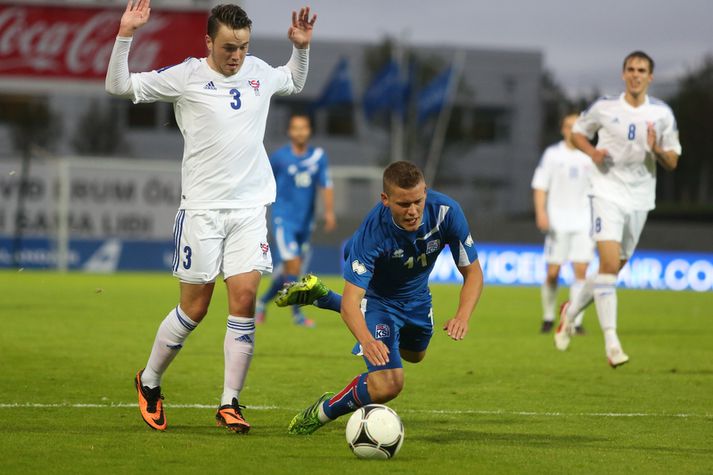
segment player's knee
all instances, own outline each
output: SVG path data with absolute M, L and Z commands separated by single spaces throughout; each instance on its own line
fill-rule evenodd
M 389 376 L 379 378 L 373 381 L 369 380 L 369 393 L 374 403 L 385 403 L 397 397 L 403 389 L 404 384 L 402 376 L 396 375 L 387 375 Z
M 413 363 L 419 363 L 424 359 L 426 355 L 426 351 L 416 352 L 408 350 L 400 349 L 400 355 L 402 359 L 408 362 Z
M 229 311 L 231 315 L 245 315 L 252 314 L 254 310 L 256 298 L 256 292 L 249 289 L 242 289 L 234 294 L 230 300 Z
M 207 313 L 208 309 L 208 303 L 201 300 L 196 300 L 188 303 L 183 302 L 180 304 L 181 308 L 192 321 L 199 322 L 204 318 Z

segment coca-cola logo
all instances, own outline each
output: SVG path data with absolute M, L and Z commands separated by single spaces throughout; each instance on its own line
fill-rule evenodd
M 0 7 L 0 73 L 41 73 L 45 75 L 69 75 L 101 77 L 105 74 L 118 29 L 121 11 L 115 10 L 80 9 L 73 11 L 67 8 L 52 8 L 52 13 L 43 13 L 40 7 Z M 159 14 L 152 14 L 150 21 L 134 34 L 129 64 L 131 71 L 146 71 L 160 66 L 157 62 L 161 57 L 166 35 L 171 20 Z

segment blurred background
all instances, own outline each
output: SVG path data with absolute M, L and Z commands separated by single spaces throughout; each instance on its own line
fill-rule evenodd
M 544 148 L 559 140 L 559 119 L 565 112 L 580 111 L 600 95 L 622 92 L 621 64 L 627 53 L 642 48 L 657 62 L 650 94 L 668 102 L 677 117 L 684 154 L 675 173 L 658 172 L 657 201 L 629 270 L 622 273 L 622 285 L 640 288 L 713 290 L 713 29 L 707 24 L 713 16 L 713 3 L 703 0 L 674 3 L 659 0 L 601 1 L 597 3 L 558 0 L 528 1 L 346 2 L 310 1 L 318 16 L 307 84 L 301 95 L 273 98 L 264 143 L 269 154 L 286 142 L 287 119 L 294 112 L 308 112 L 314 119 L 313 143 L 327 150 L 334 180 L 338 229 L 329 235 L 315 230 L 312 271 L 339 273 L 339 248 L 379 197 L 381 169 L 392 160 L 409 159 L 424 168 L 429 185 L 458 199 L 470 220 L 488 282 L 531 285 L 541 283 L 544 273 L 541 251 L 543 238 L 534 225 L 530 180 Z M 122 270 L 167 270 L 173 257 L 172 225 L 179 199 L 183 140 L 169 103 L 133 105 L 105 94 L 103 80 L 125 0 L 0 1 L 0 267 L 76 269 L 99 272 Z M 135 37 L 130 59 L 131 71 L 146 71 L 205 55 L 205 24 L 210 7 L 222 2 L 204 0 L 153 0 L 151 20 Z M 254 22 L 250 52 L 275 66 L 286 63 L 292 49 L 286 37 L 291 12 L 304 4 L 292 0 L 239 1 Z M 457 279 L 457 272 L 445 258 L 432 278 L 447 281 Z

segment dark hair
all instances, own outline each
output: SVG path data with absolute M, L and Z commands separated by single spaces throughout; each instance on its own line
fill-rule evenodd
M 627 55 L 624 60 L 622 69 L 624 70 L 626 69 L 626 65 L 629 60 L 633 58 L 637 58 L 642 59 L 648 61 L 649 65 L 649 73 L 653 73 L 654 69 L 654 61 L 649 55 L 642 51 L 638 50 Z
M 383 177 L 383 190 L 386 194 L 388 186 L 395 186 L 404 189 L 412 189 L 420 183 L 424 181 L 424 177 L 420 169 L 412 163 L 407 161 L 399 161 L 392 163 L 384 170 Z
M 288 124 L 291 124 L 292 120 L 296 118 L 302 118 L 306 119 L 311 129 L 312 125 L 312 118 L 308 113 L 304 112 L 295 112 L 290 115 L 288 122 Z
M 245 11 L 238 5 L 227 4 L 225 5 L 218 5 L 211 10 L 211 14 L 208 19 L 207 28 L 207 33 L 211 39 L 215 39 L 221 23 L 233 30 L 245 29 L 251 30 L 252 22 L 248 17 Z

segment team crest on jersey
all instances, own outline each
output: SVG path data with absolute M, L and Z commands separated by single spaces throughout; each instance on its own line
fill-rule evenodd
M 428 241 L 426 245 L 426 254 L 430 254 L 434 252 L 437 252 L 440 246 L 440 242 L 439 238 L 434 240 Z
M 252 80 L 248 80 L 248 83 L 253 90 L 255 94 L 255 96 L 259 96 L 260 94 L 259 87 L 260 89 L 260 81 L 256 79 L 250 79 Z
M 269 251 L 269 244 L 267 243 L 261 242 L 260 244 L 260 248 L 262 252 L 263 258 L 266 258 Z
M 474 243 L 471 234 L 469 234 L 466 239 L 464 243 L 467 247 L 472 247 Z
M 351 265 L 353 272 L 357 274 L 358 275 L 362 275 L 366 273 L 367 271 L 366 267 L 361 263 L 357 260 L 354 260 Z
M 393 258 L 397 258 L 395 259 L 402 258 L 404 254 L 404 250 L 402 249 L 397 249 L 393 252 L 392 257 Z
M 378 339 L 388 338 L 390 335 L 390 327 L 386 324 L 377 324 L 375 328 L 375 338 Z

